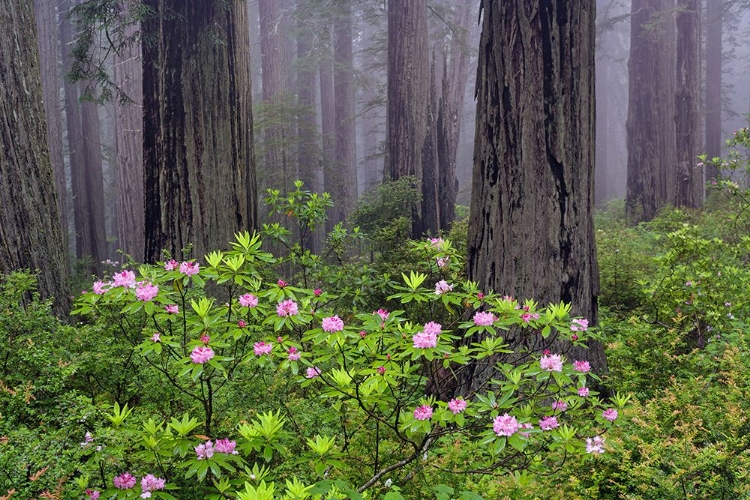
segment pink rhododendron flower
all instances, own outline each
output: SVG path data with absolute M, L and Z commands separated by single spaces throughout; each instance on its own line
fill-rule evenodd
M 436 263 L 439 268 L 444 268 L 448 266 L 449 258 L 447 257 L 440 257 L 436 259 Z
M 533 425 L 530 423 L 521 423 L 523 424 L 519 424 L 519 429 L 533 429 Z M 528 438 L 531 434 L 527 432 L 520 432 L 520 433 L 523 437 Z
M 205 345 L 207 345 L 210 341 L 210 336 L 206 335 L 208 334 L 204 334 L 198 339 Z
M 160 333 L 158 332 L 156 332 L 152 335 L 151 340 L 154 342 L 160 342 Z
M 432 238 L 429 240 L 432 246 L 437 249 L 442 249 L 444 242 L 445 241 L 441 238 Z
M 381 318 L 383 322 L 387 321 L 388 318 L 390 313 L 386 310 L 381 308 L 374 313 L 377 314 L 381 317 Z
M 386 372 L 386 368 L 383 366 L 379 366 L 376 370 L 380 375 L 384 375 Z
M 473 319 L 475 326 L 491 326 L 497 318 L 490 312 L 479 311 L 475 313 Z
M 100 492 L 97 490 L 86 489 L 85 493 L 88 497 L 91 500 L 98 500 L 100 496 Z
M 150 498 L 152 491 L 160 490 L 164 489 L 165 485 L 165 480 L 160 478 L 156 478 L 153 474 L 148 474 L 141 479 L 141 487 L 142 491 L 141 498 Z
M 158 286 L 148 283 L 145 284 L 141 283 L 136 290 L 135 294 L 137 299 L 141 301 L 150 301 L 154 299 L 158 293 L 159 289 Z
M 444 293 L 446 293 L 453 290 L 453 285 L 449 284 L 444 280 L 440 280 L 442 281 L 437 282 L 435 286 L 435 294 L 440 295 Z
M 110 282 L 104 282 L 100 280 L 101 281 L 96 281 L 93 285 L 93 292 L 98 295 L 100 295 L 104 294 L 107 290 L 104 286 L 109 286 Z
M 414 411 L 414 418 L 418 420 L 427 420 L 431 418 L 433 414 L 433 409 L 428 405 L 423 405 L 418 407 Z
M 247 293 L 239 297 L 239 301 L 240 305 L 244 307 L 255 308 L 258 304 L 258 298 L 252 294 Z
M 195 275 L 199 273 L 200 267 L 198 263 L 194 261 L 191 262 L 185 261 L 180 264 L 179 271 L 181 272 L 179 273 L 189 276 Z
M 587 397 L 589 394 L 589 388 L 587 387 L 582 387 L 578 388 L 578 395 L 582 397 Z
M 298 314 L 298 307 L 297 303 L 290 299 L 287 299 L 277 305 L 277 313 L 279 317 L 283 317 L 294 316 Z
M 283 288 L 289 285 L 283 280 L 279 279 L 277 282 L 277 285 L 281 288 Z
M 214 357 L 214 351 L 210 347 L 206 346 L 196 346 L 191 353 L 190 357 L 193 363 L 199 364 L 203 364 L 207 362 Z
M 212 441 L 207 441 L 199 445 L 194 448 L 197 455 L 197 460 L 207 459 L 212 457 L 214 453 L 214 450 Z
M 543 430 L 551 430 L 559 427 L 559 423 L 556 416 L 547 416 L 542 418 L 539 422 L 540 428 Z
M 605 451 L 605 439 L 600 436 L 596 436 L 593 438 L 586 438 L 586 453 L 592 453 L 603 454 Z
M 554 410 L 562 412 L 566 411 L 568 408 L 568 404 L 561 400 L 552 403 L 551 408 Z
M 333 333 L 335 332 L 342 331 L 344 327 L 343 321 L 336 315 L 335 316 L 324 318 L 322 321 L 322 327 L 325 332 Z
M 427 323 L 424 326 L 424 331 L 430 334 L 434 334 L 436 336 L 440 335 L 442 331 L 442 325 L 438 323 L 432 321 Z
M 214 446 L 214 450 L 219 453 L 231 454 L 235 455 L 239 453 L 235 450 L 236 445 L 237 445 L 236 441 L 231 441 L 227 438 L 217 440 Z
M 588 320 L 586 319 L 573 319 L 570 326 L 570 330 L 573 331 L 586 331 L 588 328 Z
M 602 416 L 605 419 L 611 422 L 614 422 L 618 417 L 618 412 L 617 410 L 613 408 L 609 408 L 609 409 L 603 411 Z
M 177 262 L 173 259 L 170 260 L 165 262 L 164 265 L 164 269 L 168 271 L 170 271 L 174 270 L 178 268 L 178 262 Z
M 297 348 L 292 346 L 293 347 L 289 347 L 288 352 L 288 360 L 293 361 L 297 361 L 301 358 L 301 354 Z
M 413 347 L 422 349 L 427 348 L 435 348 L 437 345 L 437 336 L 433 333 L 425 331 L 421 331 L 416 334 L 412 337 L 413 343 Z
M 237 324 L 239 328 L 245 328 L 247 325 L 247 323 L 243 320 L 239 320 Z
M 563 365 L 562 356 L 558 354 L 551 355 L 546 354 L 541 357 L 540 361 L 540 365 L 542 369 L 549 371 L 561 372 Z
M 316 367 L 308 367 L 306 370 L 306 378 L 311 379 L 318 377 L 321 373 L 320 369 Z
M 115 477 L 113 480 L 114 486 L 118 489 L 127 490 L 125 489 L 130 489 L 134 487 L 136 483 L 136 478 L 128 473 L 124 473 Z
M 179 313 L 179 309 L 178 305 L 174 304 L 170 305 L 165 306 L 165 311 L 169 314 L 177 314 Z
M 477 299 L 481 301 L 482 300 L 484 299 L 484 293 L 480 291 L 480 292 L 477 293 Z
M 270 355 L 273 345 L 272 343 L 267 343 L 263 341 L 254 343 L 254 354 L 257 356 Z
M 538 313 L 534 313 L 526 312 L 521 315 L 521 319 L 526 323 L 528 323 L 532 320 L 536 320 L 540 318 Z
M 467 405 L 467 403 L 464 399 L 460 398 L 456 398 L 451 400 L 448 404 L 448 408 L 452 411 L 452 413 L 456 414 L 460 413 L 464 411 Z
M 320 297 L 321 293 L 322 295 L 322 290 L 318 288 L 317 288 L 313 290 L 313 293 L 315 297 Z
M 576 360 L 573 364 L 574 370 L 580 372 L 585 373 L 590 371 L 590 363 L 587 361 L 580 361 Z
M 366 336 L 366 332 L 364 331 L 360 331 L 359 334 L 362 339 L 364 339 Z
M 114 274 L 113 277 L 112 286 L 117 287 L 121 286 L 125 288 L 135 288 L 136 282 L 135 276 L 134 272 L 127 270 L 122 270 L 124 271 Z
M 577 334 L 572 334 L 571 336 L 571 340 L 573 341 L 577 341 L 579 337 L 578 336 Z
M 506 413 L 504 415 L 496 417 L 493 422 L 493 429 L 495 433 L 499 436 L 505 436 L 509 437 L 519 430 L 519 425 L 516 418 Z

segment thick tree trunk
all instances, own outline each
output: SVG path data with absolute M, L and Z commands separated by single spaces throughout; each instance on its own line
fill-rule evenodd
M 408 2 L 393 0 L 388 2 L 388 88 L 387 145 L 388 151 L 387 162 L 390 179 L 395 180 L 408 176 L 414 176 L 417 180 L 417 188 L 421 191 L 423 161 L 422 152 L 427 131 L 427 111 L 429 95 L 429 52 L 426 16 L 426 0 L 412 0 Z M 422 221 L 421 204 L 418 204 L 412 232 L 416 237 L 422 233 Z
M 366 49 L 361 50 L 360 74 L 358 78 L 362 87 L 362 106 L 360 124 L 363 138 L 362 155 L 364 178 L 364 191 L 368 191 L 377 187 L 383 180 L 382 137 L 384 130 L 384 118 L 382 96 L 378 94 L 379 78 L 383 68 L 387 67 L 385 44 L 379 44 L 375 41 L 378 34 L 376 28 L 369 22 L 365 21 L 362 26 L 361 33 L 362 40 L 367 41 Z
M 37 270 L 39 292 L 43 298 L 54 298 L 55 312 L 63 316 L 69 311 L 70 303 L 68 284 L 68 262 L 61 234 L 55 184 L 48 151 L 45 114 L 42 102 L 42 89 L 33 3 L 26 0 L 0 0 L 0 76 L 0 147 L 0 274 L 22 269 Z
M 334 162 L 336 151 L 336 131 L 333 60 L 330 25 L 323 21 L 321 28 L 321 57 L 319 69 L 321 104 L 321 125 L 323 181 L 325 191 L 330 193 L 334 192 L 337 181 L 337 174 L 334 167 Z M 334 224 L 331 216 L 326 223 L 326 230 L 331 231 Z
M 440 177 L 439 164 L 439 157 L 437 148 L 438 138 L 438 120 L 436 114 L 438 110 L 434 54 L 430 70 L 430 74 L 427 111 L 426 116 L 426 131 L 423 142 L 422 155 L 422 176 L 421 189 L 422 193 L 421 232 L 425 233 L 430 236 L 437 236 L 440 226 L 440 207 L 439 184 Z
M 352 16 L 350 0 L 343 0 L 338 3 L 334 24 L 334 80 L 336 136 L 335 168 L 337 172 L 335 188 L 331 194 L 334 202 L 333 212 L 331 216 L 333 224 L 343 221 L 347 215 L 351 213 L 355 206 L 358 194 L 356 152 L 353 71 L 352 26 Z
M 297 31 L 296 46 L 297 58 L 296 63 L 297 77 L 296 81 L 297 89 L 298 114 L 297 119 L 298 153 L 298 161 L 300 178 L 308 190 L 315 192 L 319 191 L 317 175 L 319 164 L 319 148 L 316 144 L 317 131 L 316 116 L 316 75 L 312 41 L 314 36 L 309 24 L 312 11 L 309 0 L 297 0 L 296 14 L 297 20 Z
M 674 60 L 672 50 L 673 23 L 670 5 L 673 0 L 632 0 L 631 47 L 629 65 L 629 106 L 626 126 L 628 147 L 627 188 L 626 202 L 630 218 L 635 221 L 651 220 L 662 205 L 673 200 L 673 183 L 669 185 L 670 175 L 675 159 L 674 110 Z
M 676 19 L 677 34 L 676 53 L 676 81 L 675 104 L 676 144 L 677 158 L 675 176 L 675 205 L 696 208 L 702 204 L 704 189 L 702 172 L 696 168 L 700 146 L 700 75 L 701 66 L 700 55 L 701 32 L 700 27 L 700 2 L 696 0 L 678 0 Z
M 252 128 L 251 90 L 248 49 L 249 41 L 246 4 L 241 0 L 218 2 L 211 0 L 146 0 L 147 4 L 156 14 L 143 23 L 143 34 L 155 43 L 143 44 L 145 219 L 146 223 L 145 260 L 151 262 L 161 259 L 163 249 L 179 258 L 187 245 L 192 245 L 192 256 L 200 258 L 208 251 L 226 246 L 237 230 L 253 230 L 258 226 Z
M 477 78 L 477 105 L 475 158 L 468 244 L 468 277 L 484 288 L 521 299 L 534 299 L 543 305 L 563 301 L 573 304 L 573 314 L 583 316 L 596 323 L 598 283 L 593 221 L 595 124 L 594 77 L 595 13 L 591 2 L 557 2 L 518 0 L 482 0 L 483 21 Z M 606 363 L 602 346 L 591 342 L 588 350 L 572 348 L 564 338 L 543 340 L 539 335 L 521 336 L 520 332 L 509 332 L 505 339 L 517 349 L 511 360 L 517 359 L 525 348 L 535 353 L 547 348 L 567 353 L 568 359 L 588 359 L 595 371 L 605 371 Z M 493 363 L 477 366 L 469 378 L 469 387 L 475 389 L 493 374 Z
M 58 37 L 56 8 L 54 0 L 35 0 L 35 13 L 37 30 L 39 34 L 39 51 L 44 104 L 47 127 L 47 135 L 50 159 L 55 180 L 61 232 L 67 253 L 68 216 L 67 188 L 63 150 L 62 114 L 60 94 L 60 84 L 58 58 Z
M 722 39 L 723 27 L 722 0 L 707 0 L 706 23 L 706 62 L 705 67 L 706 73 L 705 134 L 705 152 L 709 160 L 720 156 L 722 143 L 721 120 L 722 66 Z M 719 171 L 715 166 L 706 164 L 705 169 L 705 176 L 707 188 L 711 181 L 718 177 Z
M 117 85 L 128 97 L 129 102 L 115 102 L 115 144 L 116 154 L 118 233 L 119 248 L 138 262 L 142 262 L 144 258 L 145 240 L 143 152 L 143 68 L 141 58 L 141 44 L 136 43 L 115 54 L 114 67 L 114 78 Z M 133 25 L 126 32 L 127 37 L 133 36 L 140 27 Z

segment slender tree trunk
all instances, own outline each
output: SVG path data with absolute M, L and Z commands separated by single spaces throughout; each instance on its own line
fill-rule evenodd
M 384 51 L 378 51 L 374 42 L 368 44 L 367 49 L 363 52 L 359 79 L 363 88 L 362 97 L 363 106 L 360 123 L 362 129 L 363 143 L 363 154 L 364 190 L 369 191 L 378 186 L 383 180 L 382 137 L 384 126 L 384 116 L 379 112 L 382 108 L 382 98 L 378 94 L 378 75 L 381 71 L 380 68 L 388 65 L 385 61 L 381 61 Z M 376 37 L 376 31 L 373 25 L 368 22 L 363 22 L 361 39 L 371 41 Z
M 422 176 L 421 189 L 422 193 L 421 232 L 431 236 L 436 236 L 440 228 L 440 207 L 439 184 L 440 177 L 439 164 L 439 157 L 437 149 L 438 137 L 438 120 L 436 114 L 438 109 L 435 69 L 435 59 L 434 54 L 430 70 L 430 78 L 428 88 L 428 103 L 426 115 L 426 131 L 423 142 L 422 153 Z
M 314 192 L 319 191 L 317 177 L 319 150 L 316 144 L 317 131 L 316 116 L 316 76 L 312 42 L 313 32 L 310 25 L 312 12 L 309 0 L 297 0 L 296 12 L 297 22 L 297 32 L 296 45 L 297 59 L 296 63 L 297 77 L 296 81 L 297 87 L 298 110 L 297 123 L 298 149 L 298 160 L 300 177 L 306 188 Z
M 707 0 L 706 27 L 706 80 L 705 152 L 709 160 L 721 156 L 721 105 L 722 83 L 722 43 L 723 27 L 722 0 Z M 708 185 L 719 176 L 719 171 L 715 166 L 707 164 L 705 168 L 705 178 Z
M 387 159 L 390 178 L 396 180 L 406 176 L 414 176 L 417 180 L 417 189 L 421 191 L 423 161 L 422 152 L 427 131 L 427 111 L 429 96 L 429 52 L 426 16 L 426 0 L 413 0 L 408 2 L 396 0 L 390 0 L 388 4 L 388 106 L 387 127 L 388 155 Z M 417 204 L 416 215 L 412 231 L 416 237 L 423 232 L 422 221 L 422 204 Z
M 321 48 L 322 52 L 319 69 L 321 104 L 321 126 L 323 178 L 325 192 L 331 193 L 335 191 L 337 173 L 333 167 L 336 151 L 336 130 L 335 107 L 333 57 L 330 30 L 330 25 L 324 21 L 321 27 Z M 330 231 L 335 223 L 329 218 L 326 224 L 326 230 Z
M 35 0 L 35 13 L 37 30 L 39 34 L 39 51 L 44 104 L 47 127 L 47 135 L 50 159 L 55 180 L 61 232 L 67 254 L 68 217 L 67 188 L 63 149 L 62 115 L 58 58 L 58 36 L 56 6 L 54 0 Z
M 483 289 L 514 296 L 520 300 L 535 299 L 541 304 L 567 302 L 573 305 L 573 314 L 584 316 L 595 324 L 597 317 L 598 278 L 593 226 L 595 106 L 594 82 L 595 12 L 591 2 L 556 2 L 520 0 L 482 0 L 483 18 L 477 78 L 477 106 L 475 158 L 468 244 L 468 278 L 477 281 Z M 571 348 L 565 336 L 545 339 L 538 335 L 525 336 L 518 332 L 508 332 L 506 341 L 520 349 L 525 347 L 536 353 L 547 348 L 566 353 L 567 359 L 588 359 L 595 371 L 605 371 L 606 363 L 602 346 L 592 341 L 588 350 Z M 471 393 L 493 375 L 495 359 L 476 366 L 468 381 Z
M 675 177 L 675 205 L 696 208 L 702 204 L 704 190 L 702 172 L 696 168 L 700 146 L 700 72 L 701 68 L 700 57 L 701 32 L 700 27 L 700 2 L 696 0 L 678 0 L 676 19 L 677 34 L 676 55 L 676 82 L 675 105 L 676 143 L 677 159 Z
M 249 67 L 249 41 L 246 4 L 241 0 L 216 1 L 212 0 L 147 0 L 146 5 L 156 13 L 142 24 L 144 36 L 155 42 L 143 45 L 143 59 L 145 214 L 146 227 L 145 260 L 152 263 L 162 257 L 162 249 L 179 258 L 184 248 L 192 244 L 192 255 L 200 259 L 207 251 L 226 246 L 237 230 L 254 230 L 258 226 L 252 128 L 251 85 Z
M 117 85 L 128 97 L 129 102 L 115 102 L 115 144 L 116 154 L 118 233 L 119 248 L 138 262 L 142 262 L 144 258 L 145 239 L 143 147 L 143 68 L 141 58 L 141 46 L 139 42 L 125 48 L 114 56 L 114 78 Z M 134 25 L 128 28 L 125 35 L 131 38 L 140 27 Z
M 337 5 L 336 14 L 334 18 L 334 82 L 336 133 L 335 167 L 337 171 L 335 190 L 331 193 L 335 204 L 332 215 L 333 223 L 341 222 L 354 208 L 358 196 L 354 104 L 352 31 L 352 16 L 350 0 L 340 0 Z
M 61 233 L 54 178 L 49 158 L 45 116 L 34 14 L 34 3 L 26 0 L 0 0 L 0 76 L 0 139 L 0 273 L 8 273 L 15 270 L 26 269 L 36 270 L 40 295 L 46 299 L 53 299 L 54 311 L 61 316 L 69 311 L 70 306 L 68 261 Z

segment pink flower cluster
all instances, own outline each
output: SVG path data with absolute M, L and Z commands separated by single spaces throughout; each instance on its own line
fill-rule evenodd
M 556 428 L 560 425 L 557 419 L 557 417 L 553 416 L 545 416 L 539 421 L 539 425 L 542 430 L 551 430 Z
M 165 262 L 164 265 L 164 269 L 167 271 L 172 271 L 178 268 L 179 267 L 179 263 L 173 259 L 170 260 Z
M 568 408 L 568 406 L 566 402 L 561 400 L 559 400 L 552 403 L 551 408 L 556 411 L 565 412 Z
M 504 415 L 496 417 L 493 422 L 493 429 L 495 433 L 499 436 L 504 436 L 509 437 L 519 430 L 519 425 L 516 418 L 506 413 Z
M 165 486 L 165 479 L 158 478 L 151 474 L 148 474 L 141 479 L 141 487 L 142 491 L 141 498 L 151 498 L 151 491 L 163 490 Z
M 453 290 L 453 285 L 449 284 L 444 280 L 441 280 L 435 284 L 435 294 L 437 295 L 441 295 L 448 292 Z
M 593 438 L 586 438 L 586 453 L 592 453 L 603 454 L 605 451 L 605 439 L 600 436 L 596 436 Z
M 427 405 L 423 405 L 418 407 L 414 411 L 414 418 L 417 420 L 429 420 L 433 414 L 433 410 L 431 406 Z
M 237 442 L 226 438 L 217 440 L 215 444 L 210 440 L 197 446 L 194 448 L 197 456 L 197 460 L 201 460 L 211 458 L 216 453 L 233 454 L 235 455 L 239 453 L 235 450 Z
M 86 489 L 85 492 L 86 496 L 91 500 L 98 500 L 100 496 L 100 492 L 97 490 Z
M 210 347 L 206 346 L 196 346 L 191 353 L 190 357 L 193 363 L 199 364 L 203 364 L 207 362 L 215 356 L 214 351 Z
M 198 263 L 194 261 L 185 261 L 180 264 L 179 271 L 181 272 L 179 273 L 189 276 L 195 275 L 199 273 L 200 267 Z
M 448 404 L 448 409 L 452 411 L 453 414 L 458 414 L 464 411 L 468 403 L 462 398 L 458 398 L 456 399 L 452 399 Z
M 344 322 L 336 315 L 331 317 L 327 317 L 322 320 L 322 327 L 325 332 L 332 333 L 338 332 L 343 330 L 344 326 Z
M 174 304 L 170 305 L 165 306 L 165 311 L 169 314 L 177 314 L 179 313 L 179 309 L 178 305 Z
M 540 314 L 536 313 L 524 312 L 526 313 L 521 314 L 521 318 L 525 323 L 529 323 L 531 320 L 535 320 L 539 319 L 539 315 Z
M 320 369 L 316 367 L 308 367 L 306 370 L 306 378 L 311 379 L 318 377 L 321 373 Z
M 429 240 L 431 245 L 436 249 L 440 250 L 442 249 L 444 244 L 444 240 L 441 238 L 432 238 Z
M 563 366 L 562 355 L 557 354 L 550 355 L 546 354 L 541 357 L 540 361 L 540 365 L 543 370 L 561 372 Z
M 123 270 L 122 272 L 114 274 L 113 277 L 112 286 L 114 287 L 135 288 L 136 284 L 135 276 L 134 272 L 127 270 Z
M 288 360 L 293 361 L 297 361 L 300 359 L 301 355 L 300 351 L 295 347 L 291 346 L 288 350 Z
M 130 489 L 134 487 L 137 481 L 135 477 L 127 472 L 113 478 L 113 483 L 115 488 L 123 490 Z
M 590 363 L 587 361 L 580 361 L 576 360 L 575 362 L 574 360 L 573 366 L 574 370 L 582 373 L 586 373 L 590 371 L 591 367 L 590 368 Z
M 273 345 L 272 343 L 267 343 L 263 341 L 254 343 L 254 352 L 255 356 L 270 355 L 272 351 Z
M 577 392 L 580 397 L 588 397 L 589 393 L 589 388 L 587 387 L 580 387 Z
M 434 322 L 430 322 L 424 325 L 423 330 L 419 332 L 412 337 L 414 348 L 433 348 L 437 346 L 437 339 L 443 327 L 439 324 Z
M 240 305 L 244 307 L 255 308 L 258 304 L 258 298 L 252 294 L 246 293 L 238 298 Z
M 294 316 L 298 314 L 298 306 L 296 302 L 290 299 L 288 299 L 281 302 L 277 305 L 277 316 L 282 317 Z
M 490 312 L 479 311 L 475 313 L 473 319 L 475 326 L 490 326 L 498 319 Z
M 139 283 L 135 293 L 138 300 L 143 301 L 150 301 L 154 299 L 158 293 L 159 289 L 158 286 L 154 285 L 150 283 Z
M 611 422 L 613 422 L 617 419 L 619 415 L 617 410 L 613 408 L 609 408 L 609 409 L 603 411 L 602 416 L 605 419 Z
M 374 314 L 378 314 L 383 322 L 387 321 L 390 313 L 386 310 L 381 308 L 374 312 Z
M 586 319 L 573 319 L 570 326 L 570 330 L 573 331 L 586 331 L 588 328 L 588 320 Z

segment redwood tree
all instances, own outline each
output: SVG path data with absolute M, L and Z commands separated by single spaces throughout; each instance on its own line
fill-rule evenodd
M 468 239 L 468 276 L 483 288 L 514 296 L 519 300 L 534 299 L 543 304 L 565 301 L 573 304 L 573 313 L 596 323 L 598 283 L 593 221 L 595 122 L 594 83 L 595 12 L 592 2 L 551 2 L 544 0 L 482 0 L 483 18 L 477 77 L 477 112 L 472 195 Z M 570 348 L 566 340 L 558 338 L 551 344 L 537 335 L 525 336 L 518 332 L 508 332 L 505 340 L 516 347 L 516 356 L 546 348 L 567 352 L 568 359 L 589 359 L 594 370 L 603 371 L 606 365 L 602 346 L 593 342 L 588 350 Z M 470 378 L 470 387 L 475 388 L 491 376 L 493 367 L 489 363 L 476 367 Z
M 246 4 L 244 0 L 217 1 L 213 0 L 146 0 L 145 4 L 154 12 L 143 23 L 143 38 L 153 43 L 143 43 L 143 102 L 146 236 L 145 243 L 145 259 L 150 262 L 160 259 L 163 249 L 178 257 L 187 245 L 192 245 L 193 255 L 199 258 L 212 249 L 225 246 L 237 230 L 251 230 L 257 226 L 255 171 L 253 149 L 249 41 Z
M 705 69 L 706 73 L 705 86 L 706 90 L 705 117 L 705 152 L 709 160 L 721 155 L 721 109 L 722 81 L 722 49 L 723 15 L 722 0 L 707 0 L 706 19 L 706 60 Z M 717 168 L 712 165 L 707 165 L 705 175 L 707 181 L 715 179 L 719 173 Z
M 33 2 L 25 0 L 0 0 L 0 71 L 0 143 L 0 274 L 20 269 L 38 270 L 38 288 L 43 298 L 54 298 L 56 311 L 63 314 L 69 309 L 68 264 L 61 235 L 55 183 L 49 157 L 35 24 Z

